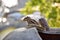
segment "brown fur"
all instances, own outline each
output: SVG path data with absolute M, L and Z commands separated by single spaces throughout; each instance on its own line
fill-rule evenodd
M 35 27 L 39 30 L 42 31 L 46 28 L 40 26 L 40 24 L 33 19 L 29 18 L 31 17 L 27 17 L 23 19 L 23 21 L 27 21 L 28 22 L 28 26 L 31 27 Z

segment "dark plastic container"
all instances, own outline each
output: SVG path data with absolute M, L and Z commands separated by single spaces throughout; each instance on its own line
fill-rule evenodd
M 39 33 L 43 40 L 60 40 L 60 29 L 50 29 L 50 31 L 40 32 Z

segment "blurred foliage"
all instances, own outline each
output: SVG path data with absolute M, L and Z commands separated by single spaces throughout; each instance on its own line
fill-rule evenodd
M 60 3 L 60 0 L 55 0 L 52 2 Z
M 36 5 L 38 8 L 39 6 L 38 10 L 39 8 L 38 12 L 39 10 L 47 19 L 48 23 L 50 27 L 60 27 L 60 7 L 56 6 L 53 7 L 52 4 L 56 2 L 59 3 L 60 3 L 60 0 L 29 0 L 26 4 L 26 6 L 22 9 L 23 11 L 22 12 L 26 14 L 30 14 L 34 12 L 36 8 Z M 35 8 L 33 8 L 34 6 Z

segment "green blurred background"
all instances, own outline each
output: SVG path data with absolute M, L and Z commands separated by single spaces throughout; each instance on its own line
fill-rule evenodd
M 28 2 L 27 1 L 25 7 L 21 9 L 21 12 L 23 13 L 26 15 L 33 13 L 34 11 L 38 10 L 39 11 L 45 16 L 50 27 L 53 27 L 56 28 L 56 27 L 59 27 L 60 28 L 60 6 L 59 5 L 60 5 L 60 0 L 29 0 Z M 57 4 L 56 3 L 57 3 Z M 56 6 L 57 5 L 57 6 Z

